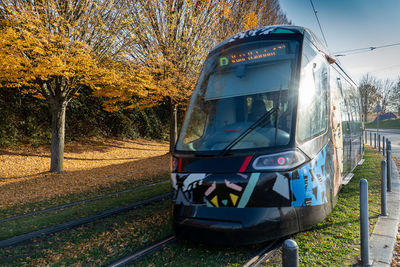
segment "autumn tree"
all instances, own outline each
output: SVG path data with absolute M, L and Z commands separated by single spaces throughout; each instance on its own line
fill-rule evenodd
M 147 86 L 140 96 L 135 95 L 132 99 L 133 103 L 129 104 L 126 98 L 115 97 L 105 104 L 106 110 L 114 110 L 121 107 L 121 102 L 125 102 L 125 108 L 134 107 L 142 108 L 153 106 L 161 102 L 169 105 L 171 117 L 171 127 L 170 136 L 173 137 L 175 127 L 173 111 L 177 105 L 185 105 L 193 89 L 202 64 L 209 50 L 222 40 L 239 31 L 246 30 L 267 24 L 275 24 L 288 23 L 285 15 L 281 11 L 277 0 L 259 0 L 255 1 L 233 0 L 219 0 L 215 1 L 205 0 L 144 0 L 130 1 L 126 0 L 118 2 L 122 6 L 126 6 L 127 16 L 124 22 L 126 26 L 125 31 L 130 39 L 126 52 L 131 56 L 133 60 L 149 69 L 156 84 L 155 88 Z M 94 92 L 96 96 L 117 95 L 121 93 L 125 96 L 133 95 L 128 92 L 113 92 L 111 87 L 110 90 Z M 171 137 L 171 147 L 174 142 Z
M 393 92 L 395 87 L 395 83 L 393 80 L 389 79 L 384 79 L 386 80 L 380 80 L 378 83 L 378 91 L 381 97 L 381 104 L 383 114 L 388 112 L 390 108 L 391 98 L 393 96 Z
M 109 60 L 117 58 L 127 39 L 121 34 L 122 30 L 123 9 L 115 9 L 116 5 L 113 1 L 72 0 L 40 1 L 6 0 L 0 2 L 0 81 L 3 86 L 23 88 L 25 92 L 46 100 L 49 106 L 51 117 L 52 136 L 51 143 L 51 172 L 63 172 L 65 121 L 66 108 L 69 102 L 83 86 L 89 86 L 97 90 L 110 86 L 130 86 L 132 90 L 143 85 L 148 76 L 139 71 L 139 66 L 119 61 Z M 120 70 L 141 74 L 131 79 L 127 78 L 124 83 L 120 82 L 121 77 L 126 77 L 125 73 L 115 71 L 118 64 Z M 109 62 L 121 62 L 112 64 Z
M 400 77 L 399 77 L 396 82 L 393 88 L 393 91 L 392 91 L 389 103 L 392 110 L 398 113 L 400 117 Z
M 132 35 L 134 40 L 128 52 L 138 62 L 153 69 L 153 73 L 158 82 L 159 92 L 150 91 L 147 97 L 142 99 L 138 105 L 144 106 L 153 105 L 160 101 L 169 101 L 173 105 L 185 101 L 191 92 L 201 65 L 208 50 L 215 43 L 210 37 L 217 26 L 219 17 L 222 11 L 217 1 L 172 0 L 168 1 L 154 0 L 140 0 L 136 1 L 126 1 L 127 9 L 129 13 L 127 21 L 129 25 L 128 30 Z
M 292 24 L 287 18 L 284 12 L 282 11 L 278 0 L 256 0 L 252 1 L 236 0 L 230 0 L 222 2 L 223 8 L 223 15 L 219 17 L 219 25 L 216 30 L 216 41 L 218 42 L 238 32 L 247 30 L 261 26 L 283 24 Z
M 104 105 L 105 109 L 111 111 L 121 107 L 149 107 L 161 102 L 167 102 L 172 107 L 179 103 L 184 103 L 192 91 L 202 64 L 209 50 L 221 40 L 238 31 L 245 30 L 267 24 L 287 23 L 286 16 L 280 11 L 278 0 L 259 0 L 255 1 L 231 0 L 204 1 L 200 0 L 139 0 L 135 1 L 121 0 L 40 0 L 36 1 L 24 0 L 2 0 L 0 7 L 0 86 L 22 88 L 25 92 L 46 100 L 49 106 L 52 120 L 51 171 L 63 172 L 63 162 L 65 114 L 68 103 L 83 87 L 91 87 L 94 91 L 94 95 L 108 98 Z
M 202 64 L 209 50 L 222 40 L 237 32 L 258 27 L 262 25 L 288 23 L 286 17 L 281 11 L 277 0 L 260 0 L 254 1 L 232 0 L 205 1 L 201 0 L 144 0 L 130 1 L 126 0 L 119 3 L 125 6 L 128 14 L 125 22 L 127 26 L 126 31 L 130 33 L 131 40 L 127 52 L 137 62 L 152 69 L 152 73 L 158 83 L 155 91 L 153 87 L 145 97 L 136 102 L 136 106 L 150 106 L 162 101 L 170 102 L 171 107 L 186 101 L 194 86 Z
M 359 85 L 359 90 L 361 97 L 361 105 L 362 113 L 364 116 L 365 121 L 366 121 L 368 113 L 374 112 L 374 110 L 379 102 L 381 98 L 381 97 L 378 91 L 379 83 L 377 79 L 369 74 L 365 74 L 362 78 Z
M 152 106 L 162 102 L 166 103 L 170 106 L 171 122 L 170 137 L 174 136 L 175 120 L 173 111 L 177 105 L 186 103 L 193 89 L 202 64 L 209 50 L 223 39 L 239 31 L 255 28 L 263 24 L 288 23 L 286 17 L 280 10 L 278 0 L 260 0 L 254 1 L 232 0 L 205 1 L 201 0 L 144 0 L 130 1 L 126 0 L 118 2 L 127 9 L 127 19 L 123 22 L 126 26 L 125 31 L 130 39 L 126 52 L 131 56 L 134 61 L 149 69 L 157 86 L 147 86 L 140 96 L 136 95 L 132 97 L 131 92 L 113 92 L 113 89 L 95 92 L 95 96 L 103 96 L 124 94 L 125 98 L 114 97 L 104 104 L 107 110 L 114 110 L 124 102 L 126 108 L 133 107 L 143 108 Z M 133 104 L 126 101 L 131 96 Z M 171 148 L 174 143 L 171 137 Z

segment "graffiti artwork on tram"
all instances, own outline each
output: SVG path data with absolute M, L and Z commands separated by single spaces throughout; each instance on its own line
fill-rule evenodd
M 293 207 L 321 205 L 327 203 L 327 195 L 329 191 L 327 185 L 331 186 L 331 177 L 333 177 L 333 159 L 329 151 L 334 148 L 326 146 L 315 158 L 315 159 L 299 168 L 293 172 L 280 173 L 276 172 L 254 173 L 249 174 L 245 173 L 223 174 L 194 174 L 172 173 L 171 178 L 174 191 L 173 200 L 176 204 L 213 207 L 234 207 L 238 208 L 253 207 L 295 206 Z

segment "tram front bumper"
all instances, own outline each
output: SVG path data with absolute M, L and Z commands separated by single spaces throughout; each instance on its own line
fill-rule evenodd
M 174 230 L 178 237 L 208 243 L 241 245 L 258 243 L 288 235 L 299 231 L 297 216 L 294 208 L 290 207 L 258 208 L 229 208 L 223 207 L 217 208 L 198 206 L 187 206 L 174 204 L 173 207 L 173 224 Z

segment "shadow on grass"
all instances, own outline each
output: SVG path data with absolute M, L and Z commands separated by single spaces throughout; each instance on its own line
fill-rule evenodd
M 24 176 L 14 177 L 15 181 L 10 182 L 0 181 L 0 193 L 2 196 L 0 199 L 0 212 L 8 216 L 26 212 L 51 206 L 59 205 L 105 194 L 116 192 L 135 187 L 168 179 L 169 165 L 169 155 L 165 154 L 159 156 L 151 157 L 140 160 L 85 170 L 65 172 L 60 174 L 54 173 L 41 173 L 40 175 L 28 177 Z
M 140 159 L 136 158 L 128 158 L 114 159 L 117 160 L 133 160 L 131 161 L 119 164 L 112 164 L 105 166 L 86 170 L 68 171 L 61 173 L 40 172 L 35 174 L 20 176 L 16 176 L 5 178 L 1 178 L 0 181 L 15 180 L 30 178 L 33 178 L 30 180 L 38 180 L 59 178 L 64 181 L 70 179 L 79 182 L 79 178 L 91 178 L 89 180 L 103 179 L 105 184 L 107 184 L 107 179 L 112 181 L 112 178 L 118 177 L 122 172 L 124 176 L 131 175 L 134 180 L 136 175 L 139 176 L 143 176 L 143 173 L 146 173 L 146 169 L 151 173 L 155 170 L 160 169 L 161 172 L 163 168 L 166 173 L 169 169 L 169 154 L 167 153 L 163 155 Z M 66 160 L 71 158 L 65 157 Z M 5 183 L 2 187 L 7 186 Z M 107 159 L 99 159 L 103 161 Z M 89 160 L 95 160 L 94 158 Z
M 50 158 L 50 155 L 38 154 L 32 153 L 28 153 L 14 152 L 0 149 L 0 154 L 3 155 L 17 156 L 30 157 Z M 64 156 L 64 159 L 73 160 L 93 161 L 97 161 L 116 160 L 134 160 L 139 159 L 138 157 L 128 158 L 115 158 L 111 159 L 105 158 L 81 158 Z M 143 149 L 136 149 L 135 147 L 135 150 L 145 150 Z M 158 151 L 162 151 L 164 150 L 160 150 Z
M 143 142 L 139 142 L 138 140 L 127 140 L 125 141 L 133 144 L 144 145 L 152 147 L 156 147 L 160 146 L 158 144 L 154 144 L 149 141 L 144 140 L 140 140 Z
M 111 140 L 113 141 L 108 140 L 84 140 L 80 141 L 73 146 L 72 147 L 72 143 L 66 145 L 65 150 L 66 153 L 83 153 L 89 150 L 99 152 L 106 152 L 110 150 L 110 148 L 115 148 L 131 150 L 146 151 L 163 151 L 166 149 L 160 149 L 160 144 L 155 144 L 150 141 L 144 140 L 143 139 L 137 140 Z M 127 147 L 122 144 L 129 143 L 148 147 L 149 148 L 135 147 Z M 151 147 L 159 148 L 158 149 L 150 148 Z
M 154 142 L 142 139 L 134 140 L 126 140 L 106 139 L 102 140 L 86 139 L 70 142 L 65 144 L 64 153 L 84 153 L 88 151 L 99 152 L 107 152 L 114 148 L 130 150 L 145 151 L 166 151 L 168 148 L 162 149 L 163 143 L 154 143 Z M 10 150 L 11 149 L 0 148 L 0 155 L 7 155 L 28 156 L 48 158 L 50 157 L 50 145 L 44 145 L 34 149 L 28 146 L 28 150 L 34 150 L 31 152 L 21 152 Z M 123 145 L 127 143 L 136 145 L 144 147 L 130 147 Z M 72 159 L 80 159 L 78 158 L 69 158 Z
M 38 172 L 40 173 L 30 174 L 32 175 L 20 176 L 12 177 L 4 178 L 0 178 L 0 181 L 6 181 L 10 179 L 20 179 L 24 178 L 37 177 L 37 176 L 49 174 L 51 172 Z

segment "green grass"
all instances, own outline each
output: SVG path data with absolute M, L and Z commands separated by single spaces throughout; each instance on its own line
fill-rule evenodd
M 360 255 L 359 198 L 359 180 L 363 178 L 368 179 L 369 197 L 369 207 L 370 227 L 369 232 L 371 235 L 380 213 L 380 167 L 381 155 L 370 148 L 366 148 L 366 152 L 364 157 L 365 161 L 363 165 L 358 167 L 354 172 L 354 176 L 350 183 L 341 189 L 338 201 L 333 211 L 325 220 L 308 231 L 296 234 L 293 238 L 299 246 L 299 260 L 300 266 L 346 266 L 358 263 Z
M 386 129 L 400 129 L 400 119 L 390 119 L 388 120 L 384 120 L 379 122 L 379 128 Z M 377 122 L 375 121 L 373 122 L 367 123 L 365 124 L 365 128 L 377 128 Z
M 146 258 L 135 264 L 135 266 L 178 266 L 242 266 L 243 263 L 251 258 L 248 256 L 255 254 L 262 249 L 263 245 L 243 246 L 239 247 L 210 245 L 211 244 L 199 244 L 187 241 L 179 241 L 164 248 L 160 251 L 158 251 L 153 255 L 147 256 Z
M 60 224 L 74 219 L 86 217 L 106 210 L 130 204 L 134 202 L 156 196 L 170 191 L 170 183 L 163 183 L 158 185 L 147 187 L 137 190 L 112 196 L 71 207 L 55 211 L 48 212 L 38 215 L 25 217 L 7 222 L 0 223 L 0 239 L 4 239 L 8 238 L 51 226 Z
M 143 208 L 135 210 L 125 214 L 91 223 L 71 230 L 66 230 L 38 241 L 11 248 L 0 249 L 0 262 L 2 266 L 43 266 L 47 265 L 62 266 L 101 266 L 112 262 L 154 242 L 166 237 L 173 233 L 169 223 L 170 219 L 170 200 L 166 200 Z
M 119 182 L 114 183 L 108 186 L 97 188 L 93 190 L 86 191 L 79 193 L 60 196 L 54 197 L 47 200 L 40 201 L 36 202 L 30 202 L 22 204 L 12 206 L 0 209 L 0 218 L 5 218 L 18 215 L 29 213 L 35 211 L 41 210 L 47 208 L 57 206 L 74 202 L 86 199 L 100 196 L 105 195 L 111 193 L 122 191 L 131 188 L 133 188 L 148 184 L 154 183 L 167 180 L 169 176 L 169 173 L 165 173 L 154 177 L 150 177 L 141 179 L 133 179 L 129 181 Z

